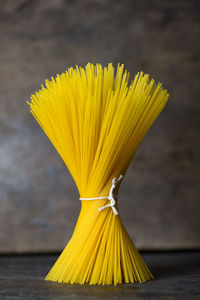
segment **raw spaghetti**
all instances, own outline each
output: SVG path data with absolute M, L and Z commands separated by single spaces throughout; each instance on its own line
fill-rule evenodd
M 156 84 L 153 79 L 149 80 L 149 75 L 139 72 L 129 84 L 129 73 L 125 71 L 123 65 L 118 64 L 116 74 L 111 63 L 103 68 L 100 63 L 95 65 L 88 63 L 85 68 L 80 67 L 70 68 L 64 73 L 46 81 L 46 87 L 42 86 L 40 91 L 31 96 L 30 108 L 31 112 L 53 144 L 68 168 L 79 190 L 82 207 L 74 232 L 71 239 L 46 277 L 47 280 L 75 284 L 97 284 L 102 285 L 141 282 L 154 278 L 134 245 L 122 223 L 118 213 L 117 196 L 120 184 L 135 153 L 143 138 L 164 107 L 170 95 L 162 87 L 161 83 Z M 123 203 L 123 199 L 119 200 Z

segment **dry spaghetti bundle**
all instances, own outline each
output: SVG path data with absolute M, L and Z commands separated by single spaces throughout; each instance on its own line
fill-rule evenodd
M 87 64 L 85 68 L 80 67 L 70 68 L 64 73 L 46 82 L 46 87 L 42 86 L 41 90 L 31 97 L 30 108 L 32 113 L 59 153 L 69 170 L 79 191 L 82 206 L 78 221 L 71 239 L 48 274 L 46 280 L 75 284 L 112 284 L 142 282 L 154 278 L 134 245 L 122 223 L 118 211 L 117 200 L 118 190 L 132 158 L 143 138 L 166 104 L 169 95 L 162 87 L 161 83 L 156 84 L 154 80 L 150 80 L 148 75 L 141 72 L 136 75 L 133 81 L 129 83 L 129 73 L 125 71 L 123 65 L 118 65 L 116 75 L 112 63 L 103 68 L 100 64 Z

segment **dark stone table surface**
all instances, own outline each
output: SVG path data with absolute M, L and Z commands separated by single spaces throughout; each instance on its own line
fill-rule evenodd
M 54 299 L 58 300 L 65 299 L 153 299 L 179 299 L 183 300 L 200 299 L 200 252 L 146 252 L 142 254 L 145 260 L 151 269 L 155 276 L 155 280 L 149 281 L 143 284 L 127 284 L 116 286 L 92 286 L 59 284 L 51 282 L 47 282 L 42 280 L 56 259 L 58 255 L 41 255 L 9 256 L 5 255 L 0 256 L 0 299 L 27 299 Z

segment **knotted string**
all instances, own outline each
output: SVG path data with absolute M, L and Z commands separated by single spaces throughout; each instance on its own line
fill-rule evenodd
M 116 187 L 119 182 L 123 177 L 123 175 L 120 175 L 118 179 L 117 178 L 113 178 L 112 183 L 112 185 L 110 189 L 109 196 L 102 197 L 90 198 L 79 198 L 79 200 L 96 200 L 107 199 L 111 202 L 110 203 L 102 207 L 98 208 L 99 211 L 101 211 L 106 208 L 109 207 L 111 207 L 113 211 L 114 214 L 117 215 L 118 215 L 118 212 L 116 208 L 115 207 L 116 202 L 115 200 L 117 197 L 117 195 L 114 195 L 114 190 L 115 192 Z

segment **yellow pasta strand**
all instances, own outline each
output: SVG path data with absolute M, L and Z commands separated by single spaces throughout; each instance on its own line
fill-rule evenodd
M 112 64 L 103 68 L 100 63 L 95 65 L 88 63 L 85 68 L 80 67 L 70 68 L 64 73 L 46 81 L 46 87 L 42 86 L 41 90 L 31 97 L 30 108 L 31 112 L 53 144 L 68 168 L 78 188 L 81 198 L 108 197 L 112 184 L 113 178 L 118 178 L 120 174 L 124 176 L 131 161 L 141 141 L 164 107 L 170 95 L 162 87 L 161 83 L 156 84 L 154 80 L 150 80 L 148 75 L 141 72 L 136 75 L 133 81 L 129 83 L 129 73 L 124 70 L 124 65 L 117 64 L 116 76 Z M 135 247 L 123 225 L 119 215 L 114 215 L 112 207 L 108 207 L 100 211 L 98 209 L 110 203 L 109 199 L 98 199 L 96 200 L 82 200 L 82 208 L 73 234 L 71 239 L 46 277 L 47 280 L 75 284 L 97 284 L 102 285 L 141 282 L 151 279 L 153 276 Z M 119 190 L 120 182 L 116 187 L 115 194 Z M 117 203 L 114 207 L 118 210 Z

